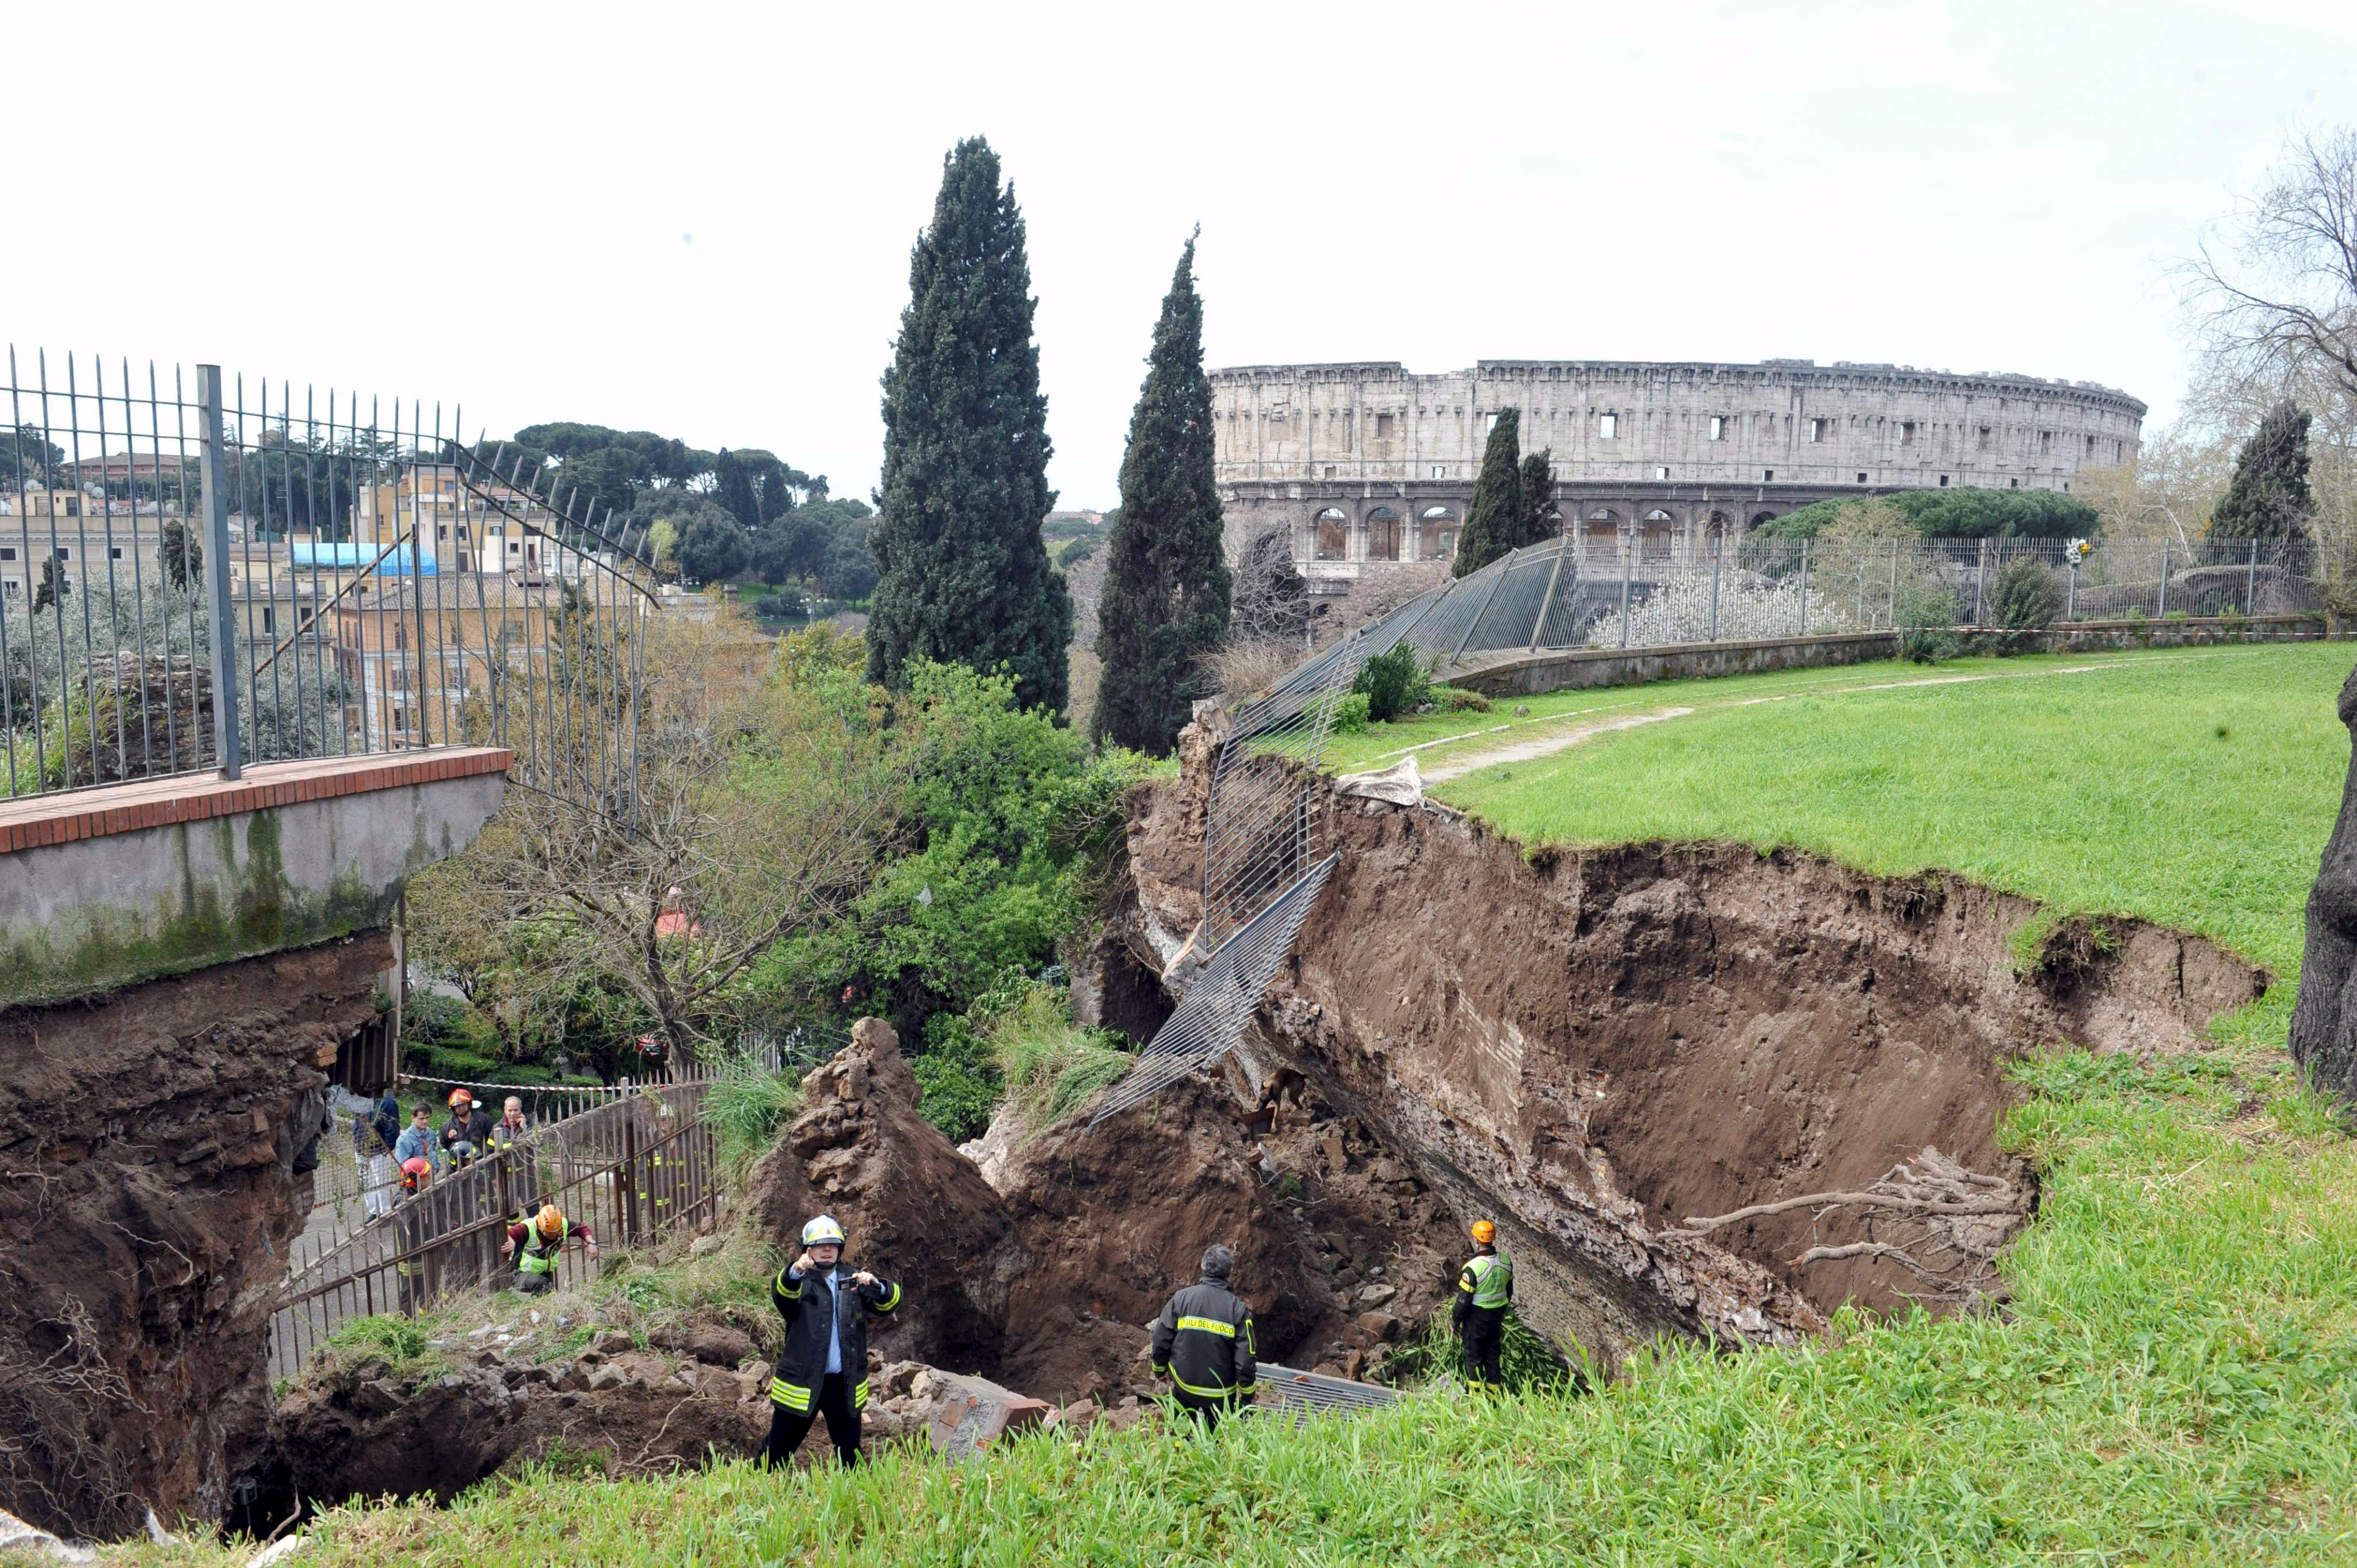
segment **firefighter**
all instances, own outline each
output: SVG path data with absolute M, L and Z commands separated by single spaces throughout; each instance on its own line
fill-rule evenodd
M 1176 1404 L 1194 1416 L 1208 1434 L 1222 1418 L 1250 1401 L 1257 1376 L 1254 1324 L 1249 1307 L 1228 1288 L 1235 1259 L 1228 1246 L 1214 1243 L 1201 1254 L 1200 1280 L 1174 1294 L 1153 1326 L 1150 1350 L 1154 1375 L 1171 1379 Z
M 867 1318 L 891 1312 L 902 1301 L 901 1286 L 864 1270 L 845 1273 L 840 1265 L 846 1234 L 831 1216 L 820 1215 L 802 1227 L 801 1253 L 771 1280 L 771 1297 L 784 1325 L 784 1340 L 770 1391 L 773 1411 L 771 1427 L 756 1458 L 766 1466 L 786 1466 L 806 1435 L 816 1415 L 822 1412 L 841 1464 L 857 1464 L 862 1416 L 868 1396 L 866 1349 Z
M 535 1215 L 526 1214 L 509 1225 L 500 1251 L 502 1258 L 513 1252 L 517 1264 L 511 1288 L 522 1294 L 539 1294 L 554 1288 L 558 1258 L 568 1239 L 583 1241 L 589 1262 L 596 1265 L 599 1256 L 598 1247 L 587 1225 L 576 1221 L 569 1225 L 554 1204 L 544 1204 Z
M 1496 1227 L 1491 1219 L 1475 1220 L 1469 1230 L 1477 1251 L 1460 1273 L 1451 1321 L 1462 1346 L 1466 1375 L 1474 1386 L 1498 1386 L 1501 1381 L 1500 1363 L 1504 1315 L 1512 1296 L 1512 1260 L 1495 1248 Z
M 453 1167 L 463 1167 L 485 1148 L 492 1131 L 493 1122 L 488 1112 L 477 1105 L 468 1090 L 461 1088 L 454 1090 L 448 1099 L 450 1118 L 440 1133 L 440 1144 Z

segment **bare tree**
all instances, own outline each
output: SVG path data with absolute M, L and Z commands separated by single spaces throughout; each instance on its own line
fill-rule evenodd
M 636 813 L 627 822 L 540 793 L 512 790 L 498 822 L 447 875 L 472 896 L 421 901 L 429 920 L 514 920 L 553 917 L 565 925 L 567 940 L 548 945 L 548 964 L 527 982 L 554 996 L 599 975 L 620 983 L 658 1024 L 675 1059 L 692 1064 L 748 965 L 776 943 L 836 918 L 861 889 L 894 815 L 897 774 L 877 726 L 845 710 L 823 686 L 766 679 L 767 648 L 741 625 L 658 619 L 650 624 Z M 429 936 L 429 949 L 464 950 L 466 942 Z
M 2344 395 L 2357 397 L 2357 127 L 2296 136 L 2269 184 L 2230 220 L 2223 236 L 2206 236 L 2184 268 L 2207 346 L 2254 373 L 2274 378 L 2306 371 L 2330 379 Z

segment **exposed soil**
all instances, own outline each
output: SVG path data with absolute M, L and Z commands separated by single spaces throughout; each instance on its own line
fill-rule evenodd
M 139 1527 L 149 1507 L 163 1518 L 219 1516 L 224 1502 L 227 1452 L 252 1444 L 269 1417 L 264 1359 L 274 1283 L 311 1202 L 306 1154 L 318 1133 L 326 1078 L 340 1042 L 373 1013 L 372 988 L 390 954 L 381 936 L 249 960 L 80 1003 L 0 1014 L 0 1507 L 65 1536 L 113 1536 Z
M 1721 845 L 1655 845 L 1534 855 L 1457 812 L 1328 795 L 1324 824 L 1343 858 L 1262 1008 L 1246 1059 L 1291 1069 L 1447 1197 L 1458 1220 L 1492 1215 L 1518 1256 L 1518 1304 L 1536 1325 L 1577 1337 L 1609 1363 L 1657 1331 L 1767 1343 L 1813 1333 L 1838 1302 L 1899 1306 L 1911 1280 L 1884 1261 L 1794 1264 L 1807 1247 L 1861 1239 L 1861 1221 L 1788 1212 L 1699 1237 L 1677 1233 L 1684 1220 L 1824 1189 L 1864 1186 L 1929 1145 L 1980 1172 L 2028 1179 L 1996 1146 L 1996 1118 L 2017 1095 L 2004 1070 L 2016 1055 L 2068 1041 L 2099 1050 L 2182 1051 L 2211 1017 L 2259 993 L 2266 976 L 2206 941 L 2126 919 L 2059 932 L 2029 975 L 2017 975 L 2007 940 L 2036 912 L 2032 905 L 1943 875 L 1882 880 L 1804 855 Z M 1133 804 L 1129 949 L 1143 962 L 1177 951 L 1200 918 L 1197 875 L 1207 737 L 1189 732 L 1179 780 L 1142 789 Z

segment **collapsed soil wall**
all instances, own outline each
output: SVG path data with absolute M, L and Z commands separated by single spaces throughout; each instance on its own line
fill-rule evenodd
M 1910 1277 L 1879 1260 L 1795 1265 L 1803 1250 L 1863 1237 L 1858 1222 L 1790 1212 L 1700 1237 L 1677 1232 L 1685 1219 L 1870 1181 L 1929 1144 L 1982 1173 L 2018 1175 L 1996 1145 L 1996 1117 L 2016 1095 L 2004 1072 L 2014 1055 L 2059 1042 L 2142 1052 L 2187 1048 L 2209 1018 L 2257 994 L 2265 976 L 2201 940 L 2123 919 L 2064 934 L 2024 977 L 2007 944 L 2036 908 L 1945 875 L 1880 880 L 1807 855 L 1724 845 L 1652 845 L 1533 855 L 1474 821 L 1429 804 L 1403 808 L 1329 793 L 1321 810 L 1341 861 L 1259 1013 L 1254 1048 L 1288 1061 L 1334 1103 L 1362 1117 L 1467 1219 L 1493 1215 L 1516 1250 L 1523 1315 L 1612 1361 L 1662 1331 L 1767 1343 L 1813 1332 L 1835 1303 L 1902 1305 Z M 1125 944 L 1142 961 L 1168 958 L 1198 925 L 1204 743 L 1191 736 L 1182 777 L 1134 796 L 1129 850 L 1135 893 Z
M 228 1450 L 257 1441 L 269 1415 L 265 1362 L 268 1321 L 285 1248 L 310 1206 L 310 1175 L 296 1168 L 319 1129 L 326 1074 L 340 1042 L 373 1015 L 375 979 L 390 961 L 386 940 L 376 935 L 223 965 L 81 1003 L 0 1013 L 0 1506 L 63 1535 L 112 1536 L 139 1528 L 147 1507 L 167 1520 L 221 1513 Z

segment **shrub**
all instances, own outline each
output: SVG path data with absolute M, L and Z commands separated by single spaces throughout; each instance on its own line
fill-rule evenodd
M 1719 640 L 1751 640 L 1802 635 L 1801 584 L 1797 574 L 1778 580 L 1731 568 L 1721 573 L 1717 592 L 1717 636 Z M 1706 568 L 1681 573 L 1631 609 L 1628 642 L 1632 647 L 1702 642 L 1712 637 L 1713 573 Z M 1852 629 L 1852 618 L 1830 595 L 1813 587 L 1808 597 L 1806 632 L 1838 632 Z M 1617 610 L 1600 617 L 1590 628 L 1595 646 L 1614 646 L 1620 642 L 1620 624 Z
M 803 1097 L 799 1080 L 791 1072 L 766 1069 L 748 1051 L 740 1049 L 726 1054 L 716 1063 L 705 1096 L 703 1116 L 716 1124 L 723 1164 L 732 1171 L 739 1171 L 770 1145 L 782 1123 L 800 1108 Z
M 1368 728 L 1370 719 L 1370 700 L 1366 693 L 1355 691 L 1343 693 L 1336 702 L 1330 726 L 1331 733 L 1340 735 L 1357 733 Z
M 1351 689 L 1368 698 L 1368 718 L 1373 723 L 1386 723 L 1423 706 L 1430 698 L 1431 678 L 1413 645 L 1404 640 L 1363 663 Z
M 954 1144 L 978 1136 L 988 1125 L 1005 1089 L 989 1046 L 966 1015 L 941 1012 L 926 1021 L 923 1052 L 910 1059 L 910 1069 L 921 1090 L 920 1114 Z
M 1953 596 L 1943 590 L 1902 589 L 1898 605 L 1899 650 L 1901 657 L 1918 663 L 1942 662 L 1960 657 L 1965 650 L 1964 641 L 1951 629 L 1957 617 Z
M 1032 984 L 1011 1008 L 989 1023 L 986 1031 L 1010 1100 L 1026 1125 L 1041 1129 L 1071 1113 L 1125 1072 L 1133 1058 L 1111 1042 L 1117 1036 L 1074 1023 L 1070 1015 L 1068 993 L 1044 983 Z
M 2053 570 L 2035 557 L 2022 557 L 2007 564 L 1998 574 L 1991 587 L 1988 608 L 1994 623 L 2016 634 L 1996 639 L 2004 652 L 2027 651 L 2037 640 L 2029 634 L 2048 628 L 2061 617 L 2064 595 L 2055 582 Z
M 1435 686 L 1431 692 L 1431 701 L 1444 712 L 1491 712 L 1492 705 L 1491 700 L 1480 692 L 1449 686 Z

